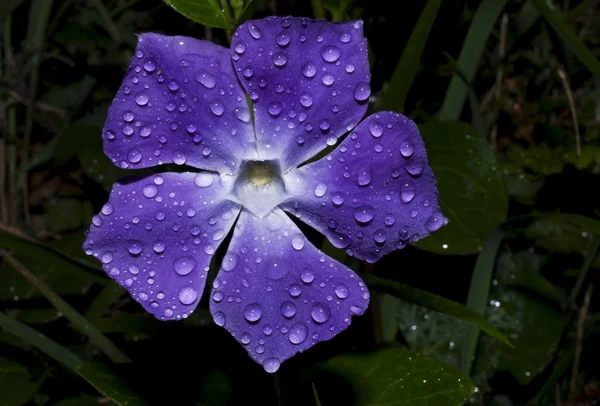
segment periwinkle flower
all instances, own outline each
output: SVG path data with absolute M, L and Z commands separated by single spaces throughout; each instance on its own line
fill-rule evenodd
M 130 67 L 111 106 L 103 132 L 105 152 L 118 167 L 135 169 L 170 163 L 198 168 L 199 172 L 165 173 L 114 184 L 109 201 L 94 218 L 83 248 L 102 262 L 104 269 L 148 311 L 163 321 L 186 318 L 196 307 L 203 292 L 211 258 L 235 223 L 233 236 L 210 292 L 210 307 L 215 323 L 227 329 L 268 372 L 275 372 L 283 361 L 347 329 L 353 315 L 361 315 L 369 304 L 369 292 L 359 277 L 350 269 L 319 251 L 311 244 L 284 211 L 292 214 L 324 234 L 334 246 L 369 262 L 430 234 L 447 221 L 440 211 L 434 175 L 428 165 L 424 144 L 413 121 L 391 111 L 374 114 L 358 124 L 365 112 L 370 95 L 367 44 L 362 32 L 362 22 L 330 23 L 319 20 L 271 17 L 244 23 L 236 31 L 229 49 L 191 38 L 141 34 Z M 316 162 L 301 165 L 350 130 L 350 134 L 331 153 Z M 252 100 L 253 113 L 249 110 L 246 95 Z

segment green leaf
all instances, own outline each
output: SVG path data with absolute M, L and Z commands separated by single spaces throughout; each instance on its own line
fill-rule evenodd
M 222 370 L 217 369 L 208 374 L 204 380 L 200 393 L 200 400 L 197 406 L 227 406 L 232 393 L 232 386 L 230 381 L 226 374 Z
M 440 120 L 455 120 L 459 119 L 467 94 L 468 85 L 473 81 L 482 54 L 484 50 L 489 36 L 495 23 L 508 0 L 483 0 L 474 15 L 462 47 L 458 60 L 459 69 L 464 73 L 464 80 L 459 75 L 454 74 L 451 80 L 441 109 L 439 115 Z
M 23 0 L 4 0 L 2 7 L 0 9 L 0 19 L 2 19 L 7 16 L 22 3 L 25 1 Z
M 579 226 L 563 219 L 555 217 L 549 217 L 543 216 L 536 219 L 524 229 L 524 235 L 528 238 L 535 240 L 535 245 L 551 251 L 566 253 L 577 252 L 581 253 L 588 249 L 592 235 L 588 229 L 583 229 Z
M 93 386 L 102 394 L 121 406 L 138 406 L 147 405 L 147 402 L 129 388 L 122 376 L 117 375 L 105 365 L 101 363 L 87 363 L 77 367 L 77 373 Z
M 164 0 L 164 2 L 178 12 L 191 19 L 199 23 L 207 26 L 229 30 L 231 25 L 218 0 Z
M 57 343 L 32 328 L 9 317 L 4 313 L 0 311 L 0 327 L 18 338 L 22 341 L 38 349 L 68 368 L 75 371 L 77 366 L 84 363 L 79 357 Z
M 463 305 L 458 303 L 419 289 L 382 278 L 367 274 L 360 274 L 364 281 L 368 284 L 370 288 L 384 292 L 407 301 L 412 302 L 436 311 L 467 322 L 478 327 L 494 338 L 511 347 L 510 342 L 484 317 Z
M 504 235 L 501 229 L 496 229 L 490 234 L 477 258 L 470 284 L 466 306 L 479 314 L 483 315 L 487 306 L 492 277 L 497 254 Z M 464 333 L 464 339 L 462 348 L 461 365 L 461 369 L 467 373 L 470 373 L 472 363 L 476 350 L 479 337 L 479 329 L 469 325 Z
M 600 79 L 600 62 L 590 50 L 577 36 L 570 27 L 566 24 L 561 15 L 548 5 L 547 0 L 530 0 L 537 10 L 546 20 L 563 40 L 573 51 L 579 59 L 588 69 L 592 73 L 598 78 Z
M 0 357 L 0 388 L 2 388 L 2 398 L 1 402 L 2 406 L 20 406 L 28 402 L 34 396 L 38 389 L 38 385 L 31 380 L 31 376 L 25 367 L 4 357 Z
M 375 406 L 396 405 L 425 406 L 429 405 L 462 406 L 474 389 L 470 378 L 458 370 L 438 360 L 426 357 L 410 351 L 395 347 L 376 349 L 367 353 L 345 354 L 334 357 L 323 365 L 322 370 L 327 374 L 343 379 L 354 392 L 354 404 Z M 322 404 L 329 404 L 322 396 Z M 324 378 L 323 385 L 327 384 Z
M 449 224 L 414 245 L 422 249 L 443 254 L 470 254 L 477 253 L 492 230 L 502 223 L 506 218 L 508 207 L 508 196 L 501 171 L 497 170 L 495 154 L 484 139 L 469 124 L 458 122 L 441 122 L 431 121 L 420 126 L 420 131 L 425 143 L 430 164 L 436 176 L 442 211 L 449 220 Z
M 437 13 L 442 1 L 440 0 L 429 0 L 425 6 L 421 15 L 415 26 L 399 60 L 382 100 L 379 110 L 402 112 L 407 95 L 419 68 L 420 64 L 421 55 L 425 47 L 429 34 L 434 24 Z
M 56 403 L 53 403 L 52 406 L 101 406 L 103 403 L 99 398 L 88 395 L 82 395 L 81 397 L 64 399 Z M 110 404 L 106 406 L 111 406 Z
M 89 201 L 84 201 L 74 198 L 58 198 L 45 202 L 44 209 L 49 229 L 55 233 L 61 233 L 74 230 L 88 225 L 92 215 L 92 208 Z
M 513 342 L 514 348 L 502 346 L 484 336 L 480 338 L 472 375 L 477 385 L 481 385 L 498 370 L 508 370 L 523 385 L 528 384 L 543 370 L 554 357 L 567 317 L 558 310 L 557 306 L 538 293 L 547 291 L 549 283 L 537 270 L 528 265 L 531 254 L 527 252 L 517 254 L 504 253 L 499 256 L 493 287 L 490 293 L 486 315 Z
M 322 0 L 323 7 L 331 13 L 331 21 L 339 22 L 344 21 L 344 17 L 348 12 L 353 0 Z M 320 18 L 325 18 L 324 14 L 323 17 L 317 17 Z M 313 10 L 315 8 L 313 2 Z M 314 13 L 316 18 L 316 13 Z

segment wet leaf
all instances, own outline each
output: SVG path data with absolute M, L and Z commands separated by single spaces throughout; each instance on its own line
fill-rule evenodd
M 474 389 L 471 380 L 456 368 L 437 360 L 397 347 L 387 347 L 364 353 L 345 354 L 334 357 L 323 365 L 322 369 L 324 373 L 323 386 L 337 378 L 351 387 L 354 397 L 352 404 L 378 406 L 394 404 L 398 405 L 423 406 L 435 404 L 451 406 L 462 406 Z M 349 404 L 345 402 L 333 402 L 321 394 L 322 405 Z M 319 380 L 317 380 L 317 390 L 319 387 Z
M 88 382 L 93 386 L 102 394 L 121 406 L 138 406 L 147 405 L 148 403 L 129 388 L 123 377 L 116 374 L 105 365 L 101 363 L 87 363 L 77 367 L 77 372 Z
M 485 140 L 469 124 L 458 122 L 429 122 L 418 127 L 426 144 L 429 163 L 436 175 L 442 211 L 449 220 L 449 224 L 414 245 L 425 250 L 445 254 L 468 254 L 477 253 L 490 232 L 506 219 L 508 207 L 508 196 L 502 174 L 496 167 L 495 155 Z
M 218 0 L 164 0 L 166 4 L 172 7 L 173 9 L 187 17 L 201 24 L 211 27 L 227 29 L 230 29 L 230 24 L 224 13 Z
M 2 406 L 19 406 L 28 402 L 38 390 L 38 385 L 31 380 L 31 376 L 25 367 L 18 363 L 4 357 L 0 357 L 0 388 L 2 388 L 1 401 Z

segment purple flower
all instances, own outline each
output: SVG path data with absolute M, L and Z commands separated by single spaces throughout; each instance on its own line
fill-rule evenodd
M 284 210 L 323 233 L 334 246 L 371 263 L 386 254 L 428 235 L 446 223 L 439 207 L 434 175 L 427 163 L 425 147 L 414 123 L 402 115 L 384 111 L 359 122 L 368 107 L 370 74 L 362 22 L 328 23 L 320 20 L 272 17 L 248 22 L 239 27 L 229 49 L 191 38 L 141 34 L 131 64 L 109 111 L 103 134 L 105 152 L 118 167 L 135 169 L 170 163 L 198 168 L 199 172 L 167 173 L 116 183 L 102 211 L 94 218 L 83 249 L 100 260 L 109 276 L 125 287 L 144 308 L 161 320 L 178 320 L 190 315 L 200 300 L 213 254 L 236 222 L 234 234 L 210 293 L 210 307 L 215 323 L 227 329 L 268 372 L 275 372 L 283 361 L 321 341 L 328 340 L 348 327 L 352 316 L 363 314 L 369 303 L 369 291 L 355 272 L 319 251 L 305 237 Z M 348 131 L 352 131 L 331 154 L 315 162 L 301 165 Z M 246 95 L 252 100 L 253 113 L 249 110 Z

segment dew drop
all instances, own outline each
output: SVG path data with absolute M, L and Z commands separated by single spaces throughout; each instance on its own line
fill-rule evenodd
M 274 117 L 279 115 L 281 113 L 282 107 L 281 103 L 277 102 L 274 102 L 269 105 L 268 110 L 269 114 Z
M 378 230 L 377 229 L 373 235 L 373 238 L 377 243 L 382 244 L 385 242 L 387 238 L 385 230 L 379 229 Z
M 373 137 L 378 138 L 383 134 L 383 127 L 380 122 L 375 121 L 370 124 L 370 132 Z
M 280 47 L 284 47 L 288 45 L 290 42 L 291 38 L 289 33 L 285 32 L 280 32 L 276 37 L 276 42 Z
M 420 158 L 413 158 L 411 161 L 407 162 L 407 163 L 405 167 L 406 171 L 411 175 L 415 176 L 419 176 L 422 174 L 424 166 L 424 160 Z
M 357 207 L 353 212 L 353 216 L 355 220 L 362 224 L 365 224 L 369 222 L 373 219 L 374 215 L 374 209 L 372 206 L 368 205 L 364 205 Z
M 226 317 L 224 313 L 220 311 L 218 311 L 213 314 L 213 318 L 216 324 L 221 327 L 225 325 L 226 321 Z
M 196 301 L 198 297 L 198 295 L 197 291 L 193 288 L 188 286 L 180 290 L 178 297 L 180 302 L 185 305 L 190 305 Z
M 342 193 L 337 192 L 333 194 L 332 199 L 332 203 L 336 206 L 341 206 L 344 202 L 344 197 Z
M 175 151 L 174 150 L 172 159 L 175 164 L 179 165 L 183 165 L 186 161 L 187 159 L 183 152 L 179 151 Z
M 140 106 L 144 106 L 148 104 L 149 99 L 147 94 L 143 92 L 141 92 L 137 94 L 135 98 L 135 102 Z
M 262 36 L 262 32 L 258 26 L 254 23 L 249 23 L 247 26 L 250 34 L 254 39 L 259 40 Z
M 195 178 L 194 182 L 196 186 L 203 188 L 211 186 L 213 183 L 213 175 L 207 172 L 200 172 Z
M 143 195 L 147 198 L 154 198 L 158 193 L 158 188 L 156 185 L 152 184 L 148 184 L 144 186 L 143 191 Z
M 297 284 L 293 284 L 289 287 L 288 291 L 291 297 L 296 298 L 300 296 L 301 294 L 301 287 Z
M 174 261 L 173 266 L 176 273 L 183 276 L 190 274 L 194 269 L 196 265 L 196 261 L 193 257 L 185 256 L 181 257 Z
M 357 184 L 360 186 L 366 186 L 370 184 L 371 182 L 371 173 L 369 169 L 368 168 L 364 168 L 360 170 L 359 170 L 357 178 Z
M 101 210 L 102 214 L 106 215 L 107 216 L 113 213 L 114 209 L 113 205 L 112 204 L 108 202 L 109 203 L 104 204 Z
M 138 255 L 142 252 L 143 248 L 141 241 L 137 240 L 130 240 L 128 244 L 128 250 L 131 255 Z
M 297 323 L 290 328 L 288 336 L 289 341 L 293 344 L 297 345 L 303 343 L 306 338 L 308 334 L 308 329 L 305 324 L 301 323 Z
M 327 304 L 318 302 L 312 307 L 311 312 L 311 316 L 314 321 L 318 323 L 324 323 L 329 320 L 330 316 L 331 316 L 331 312 Z
M 343 299 L 347 298 L 349 294 L 349 290 L 347 286 L 344 284 L 340 284 L 335 287 L 335 293 L 338 298 Z
M 249 123 L 251 119 L 251 115 L 249 109 L 248 109 L 244 107 L 240 107 L 235 109 L 234 112 L 235 117 L 239 120 L 245 123 Z
M 307 78 L 311 78 L 315 76 L 317 71 L 315 64 L 311 62 L 308 62 L 303 65 L 302 70 L 302 74 Z
M 327 86 L 331 86 L 334 83 L 335 79 L 333 75 L 329 74 L 325 74 L 322 78 L 322 83 Z
M 402 202 L 404 203 L 408 203 L 412 201 L 416 193 L 416 190 L 414 185 L 412 181 L 408 181 L 400 185 L 400 197 Z
M 252 303 L 248 305 L 247 305 L 244 310 L 244 316 L 247 321 L 253 323 L 257 322 L 262 316 L 262 308 L 260 304 L 256 303 Z
M 152 72 L 156 69 L 156 65 L 154 61 L 151 59 L 149 59 L 145 61 L 144 65 L 144 69 L 148 72 Z
M 268 358 L 263 362 L 263 366 L 266 372 L 270 373 L 274 373 L 275 372 L 279 369 L 280 365 L 280 361 L 278 359 L 274 358 Z
M 296 234 L 292 239 L 292 245 L 294 249 L 298 251 L 302 250 L 305 244 L 305 239 L 303 235 L 301 234 Z
M 159 241 L 160 242 L 156 242 L 153 246 L 153 250 L 158 254 L 161 254 L 165 249 L 165 245 L 164 243 Z
M 134 163 L 138 163 L 141 161 L 142 157 L 142 155 L 140 151 L 136 149 L 129 150 L 127 158 L 129 162 Z
M 313 98 L 311 94 L 307 93 L 303 93 L 300 97 L 300 102 L 302 106 L 307 107 L 307 108 L 312 106 L 313 102 Z
M 314 273 L 310 270 L 307 269 L 303 270 L 301 274 L 301 278 L 304 283 L 309 284 L 313 282 L 314 278 Z
M 443 226 L 445 222 L 445 217 L 439 212 L 435 212 L 428 218 L 424 225 L 426 229 L 430 232 L 433 232 L 437 230 Z
M 400 146 L 400 151 L 403 157 L 411 157 L 414 152 L 414 145 L 411 141 L 407 140 L 407 141 L 402 142 Z
M 203 70 L 200 71 L 195 74 L 195 80 L 206 88 L 209 89 L 213 89 L 216 85 L 216 81 L 215 77 L 211 74 Z
M 331 63 L 335 62 L 339 59 L 341 54 L 341 50 L 337 47 L 332 45 L 326 45 L 328 46 L 324 46 L 321 50 L 321 55 L 323 59 L 327 62 Z
M 286 260 L 278 261 L 271 260 L 267 266 L 266 272 L 269 279 L 276 280 L 282 279 L 284 277 L 290 272 L 291 268 L 291 264 Z
M 282 52 L 278 52 L 273 55 L 273 56 L 272 60 L 274 65 L 278 67 L 283 67 L 287 64 L 288 60 L 288 58 L 286 54 Z
M 349 43 L 352 39 L 352 38 L 351 34 L 347 33 L 348 32 L 344 32 L 340 34 L 339 39 L 342 43 Z
M 316 187 L 314 192 L 315 196 L 320 197 L 324 196 L 327 190 L 327 184 L 323 183 L 319 183 Z
M 281 314 L 286 318 L 290 318 L 294 317 L 297 311 L 296 306 L 290 301 L 284 301 L 280 307 Z
M 368 83 L 364 82 L 359 82 L 354 89 L 353 94 L 354 98 L 358 101 L 360 102 L 364 101 L 368 99 L 371 93 L 370 85 Z
M 224 112 L 224 107 L 222 103 L 218 101 L 214 101 L 209 104 L 210 109 L 215 116 L 221 116 Z

